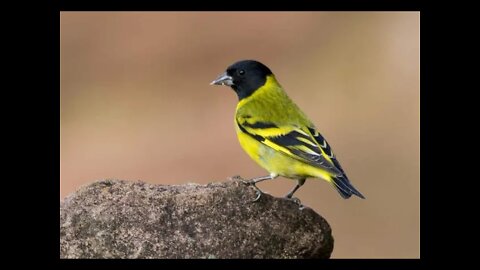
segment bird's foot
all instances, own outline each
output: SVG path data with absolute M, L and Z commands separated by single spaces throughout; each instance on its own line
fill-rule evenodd
M 257 197 L 253 200 L 251 201 L 254 202 L 255 202 L 259 200 L 262 194 L 262 192 L 258 190 L 256 191 Z
M 241 176 L 237 175 L 235 176 L 231 176 L 229 180 L 237 182 L 240 182 L 248 186 L 251 185 L 255 185 L 255 181 L 251 180 L 244 180 Z
M 253 187 L 256 191 L 257 196 L 256 197 L 252 202 L 254 202 L 258 201 L 264 192 L 259 189 L 255 184 L 256 183 L 250 183 L 249 180 L 247 185 L 249 185 Z
M 285 198 L 291 201 L 299 206 L 299 210 L 301 210 L 305 208 L 303 204 L 301 203 L 300 199 L 299 199 L 296 197 L 292 197 L 286 196 Z
M 254 186 L 256 189 L 256 182 L 253 180 L 240 180 L 241 182 L 248 186 Z
M 253 187 L 256 191 L 256 198 L 251 202 L 255 202 L 259 200 L 263 193 L 269 194 L 266 192 L 264 192 L 259 189 L 256 185 L 256 179 L 246 180 L 243 179 L 239 176 L 234 176 L 230 178 L 230 180 L 240 182 L 244 184 L 245 185 Z

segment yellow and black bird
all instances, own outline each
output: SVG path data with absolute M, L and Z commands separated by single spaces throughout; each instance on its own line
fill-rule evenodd
M 332 184 L 343 198 L 347 199 L 353 194 L 361 198 L 365 198 L 350 182 L 335 156 L 330 146 L 307 117 L 287 95 L 269 68 L 260 62 L 252 60 L 243 60 L 235 63 L 228 67 L 226 71 L 213 81 L 210 85 L 224 85 L 229 86 L 237 93 L 239 101 L 236 108 L 235 125 L 240 144 L 250 157 L 270 173 L 270 175 L 252 179 L 246 183 L 254 186 L 258 192 L 257 200 L 263 192 L 254 184 L 281 176 L 297 180 L 297 185 L 285 196 L 291 199 L 295 191 L 302 186 L 307 178 L 321 178 Z

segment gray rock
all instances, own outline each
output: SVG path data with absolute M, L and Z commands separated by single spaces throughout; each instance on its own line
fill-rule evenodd
M 329 258 L 333 248 L 333 240 L 330 227 L 327 221 L 308 207 L 302 209 L 293 201 L 264 194 L 255 202 L 251 202 L 256 196 L 255 190 L 238 181 L 231 181 L 202 185 L 196 184 L 174 185 L 154 185 L 141 182 L 132 182 L 117 180 L 107 180 L 97 182 L 81 188 L 63 200 L 60 205 L 60 258 Z

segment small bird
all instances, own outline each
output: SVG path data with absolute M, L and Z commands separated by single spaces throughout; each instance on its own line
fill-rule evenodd
M 262 181 L 273 179 L 279 176 L 298 180 L 296 185 L 285 197 L 291 200 L 293 195 L 305 182 L 307 178 L 321 178 L 332 184 L 344 199 L 350 198 L 353 194 L 363 199 L 365 198 L 350 182 L 328 143 L 313 124 L 294 102 L 290 99 L 269 68 L 260 62 L 253 60 L 241 60 L 228 67 L 226 71 L 213 81 L 210 85 L 225 85 L 230 87 L 237 93 L 239 101 L 236 107 L 235 124 L 237 135 L 241 146 L 251 158 L 270 173 L 268 176 L 254 178 L 245 183 L 251 185 L 257 189 L 258 196 L 255 200 L 259 199 L 262 192 L 255 184 Z

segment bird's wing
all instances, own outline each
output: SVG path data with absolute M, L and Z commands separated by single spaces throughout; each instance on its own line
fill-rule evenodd
M 327 142 L 314 127 L 305 127 L 298 125 L 277 125 L 271 122 L 259 121 L 254 121 L 250 116 L 249 118 L 237 117 L 237 124 L 240 130 L 260 142 L 268 146 L 293 158 L 322 169 L 328 172 L 334 176 L 343 175 L 343 170 L 340 166 Z

